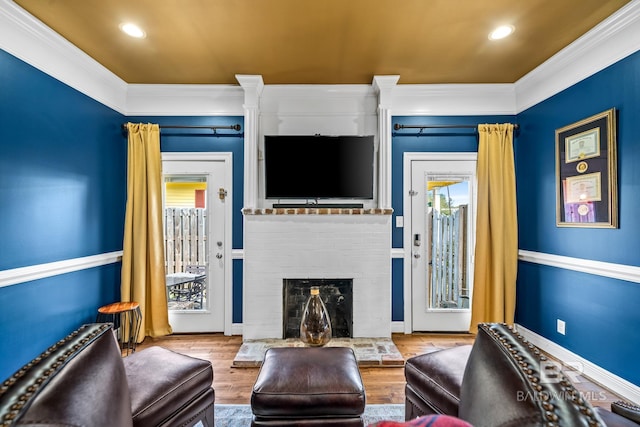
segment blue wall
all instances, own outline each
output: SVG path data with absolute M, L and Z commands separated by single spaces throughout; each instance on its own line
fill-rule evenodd
M 640 168 L 636 165 L 640 159 L 640 119 L 640 53 L 636 53 L 518 115 L 521 132 L 517 142 L 516 159 L 520 249 L 544 253 L 636 266 L 640 266 L 640 196 Z M 640 284 L 523 262 L 519 262 L 516 321 L 526 327 L 639 386 L 640 372 L 636 365 L 637 351 L 640 347 Z M 556 228 L 555 204 L 555 130 L 613 107 L 618 110 L 617 146 L 618 162 L 619 229 Z M 566 336 L 556 333 L 556 318 L 566 321 Z
M 0 50 L 0 196 L 0 270 L 5 270 L 121 250 L 126 191 L 126 145 L 122 144 L 121 124 L 124 118 L 116 112 Z M 98 306 L 119 299 L 120 267 L 119 263 L 0 288 L 0 379 L 7 377 L 54 342 L 85 322 L 94 321 Z
M 242 217 L 244 179 L 243 175 L 244 167 L 244 117 L 230 116 L 195 117 L 145 116 L 143 117 L 127 117 L 130 122 L 150 122 L 162 125 L 215 126 L 227 126 L 239 124 L 242 128 L 239 132 L 222 129 L 217 132 L 228 136 L 213 137 L 211 131 L 207 130 L 165 129 L 161 131 L 161 152 L 232 152 L 233 179 L 232 210 L 232 224 L 233 228 L 232 237 L 233 249 L 243 249 L 243 215 Z M 232 323 L 242 323 L 242 260 L 233 260 L 233 304 Z
M 121 250 L 126 191 L 126 143 L 120 127 L 125 120 L 172 124 L 243 124 L 242 117 L 125 117 L 0 50 L 0 222 L 0 270 L 4 270 Z M 515 139 L 520 249 L 636 266 L 640 265 L 639 248 L 640 212 L 640 169 L 635 166 L 640 158 L 638 113 L 640 109 L 640 57 L 637 53 L 516 116 L 393 117 L 393 124 L 469 124 L 517 121 L 521 127 Z M 640 285 L 521 261 L 519 265 L 516 322 L 640 386 L 640 371 L 634 368 L 636 348 L 640 348 Z M 119 263 L 0 288 L 0 379 L 6 377 L 53 342 L 86 321 L 93 321 L 98 306 L 119 299 Z M 555 227 L 555 129 L 613 107 L 618 108 L 619 229 L 576 229 Z M 403 215 L 402 158 L 405 152 L 477 151 L 477 136 L 466 131 L 430 132 L 432 137 L 400 136 L 395 132 L 392 141 L 392 204 L 394 216 Z M 243 138 L 196 137 L 164 133 L 162 151 L 222 151 L 234 153 L 233 248 L 242 248 Z M 402 259 L 392 260 L 392 321 L 404 321 Z M 242 260 L 233 260 L 233 323 L 242 322 Z M 393 248 L 402 248 L 402 230 L 392 227 Z M 554 332 L 557 317 L 568 322 L 565 337 Z
M 404 153 L 411 152 L 477 152 L 478 134 L 472 129 L 426 129 L 421 133 L 415 129 L 401 129 L 392 133 L 392 207 L 394 211 L 392 221 L 392 248 L 403 248 L 403 229 L 395 226 L 397 216 L 403 216 L 403 196 L 408 189 L 403 189 L 403 163 Z M 515 117 L 507 115 L 492 116 L 397 116 L 392 118 L 392 129 L 396 124 L 405 125 L 475 125 L 482 123 L 515 123 Z M 402 260 L 394 259 L 392 265 L 392 321 L 404 321 L 403 277 L 404 274 Z

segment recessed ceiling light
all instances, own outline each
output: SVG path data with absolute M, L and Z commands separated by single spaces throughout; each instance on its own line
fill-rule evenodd
M 513 26 L 509 25 L 502 25 L 493 30 L 489 35 L 489 39 L 491 40 L 495 40 L 502 39 L 508 36 L 513 33 L 515 29 Z
M 146 37 L 146 34 L 141 28 L 134 24 L 130 23 L 124 23 L 119 26 L 122 31 L 128 35 L 135 38 L 142 38 Z

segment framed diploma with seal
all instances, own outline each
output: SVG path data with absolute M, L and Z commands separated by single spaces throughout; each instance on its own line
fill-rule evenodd
M 556 163 L 557 227 L 581 227 L 618 228 L 617 186 L 616 123 L 616 109 L 611 109 L 556 130 Z

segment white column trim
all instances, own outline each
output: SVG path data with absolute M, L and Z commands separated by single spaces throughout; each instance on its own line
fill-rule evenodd
M 122 250 L 112 252 L 78 258 L 70 259 L 48 263 L 0 271 L 0 288 L 54 276 L 77 271 L 119 262 L 122 260 Z
M 245 118 L 244 131 L 244 199 L 243 208 L 254 208 L 258 207 L 258 170 L 259 120 L 260 108 L 259 110 L 260 97 L 264 88 L 262 76 L 258 75 L 236 75 L 236 78 L 244 91 L 244 103 L 243 105 Z
M 378 129 L 379 143 L 378 182 L 378 207 L 383 209 L 391 207 L 391 150 L 392 130 L 391 126 L 392 118 L 391 106 L 392 102 L 392 93 L 400 77 L 399 75 L 393 75 L 389 76 L 374 76 L 373 83 L 373 88 L 378 94 Z

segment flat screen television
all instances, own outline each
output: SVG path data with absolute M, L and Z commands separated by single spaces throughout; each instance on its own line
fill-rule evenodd
M 265 195 L 267 199 L 373 199 L 375 153 L 373 136 L 277 135 L 279 136 L 265 136 L 264 147 Z

